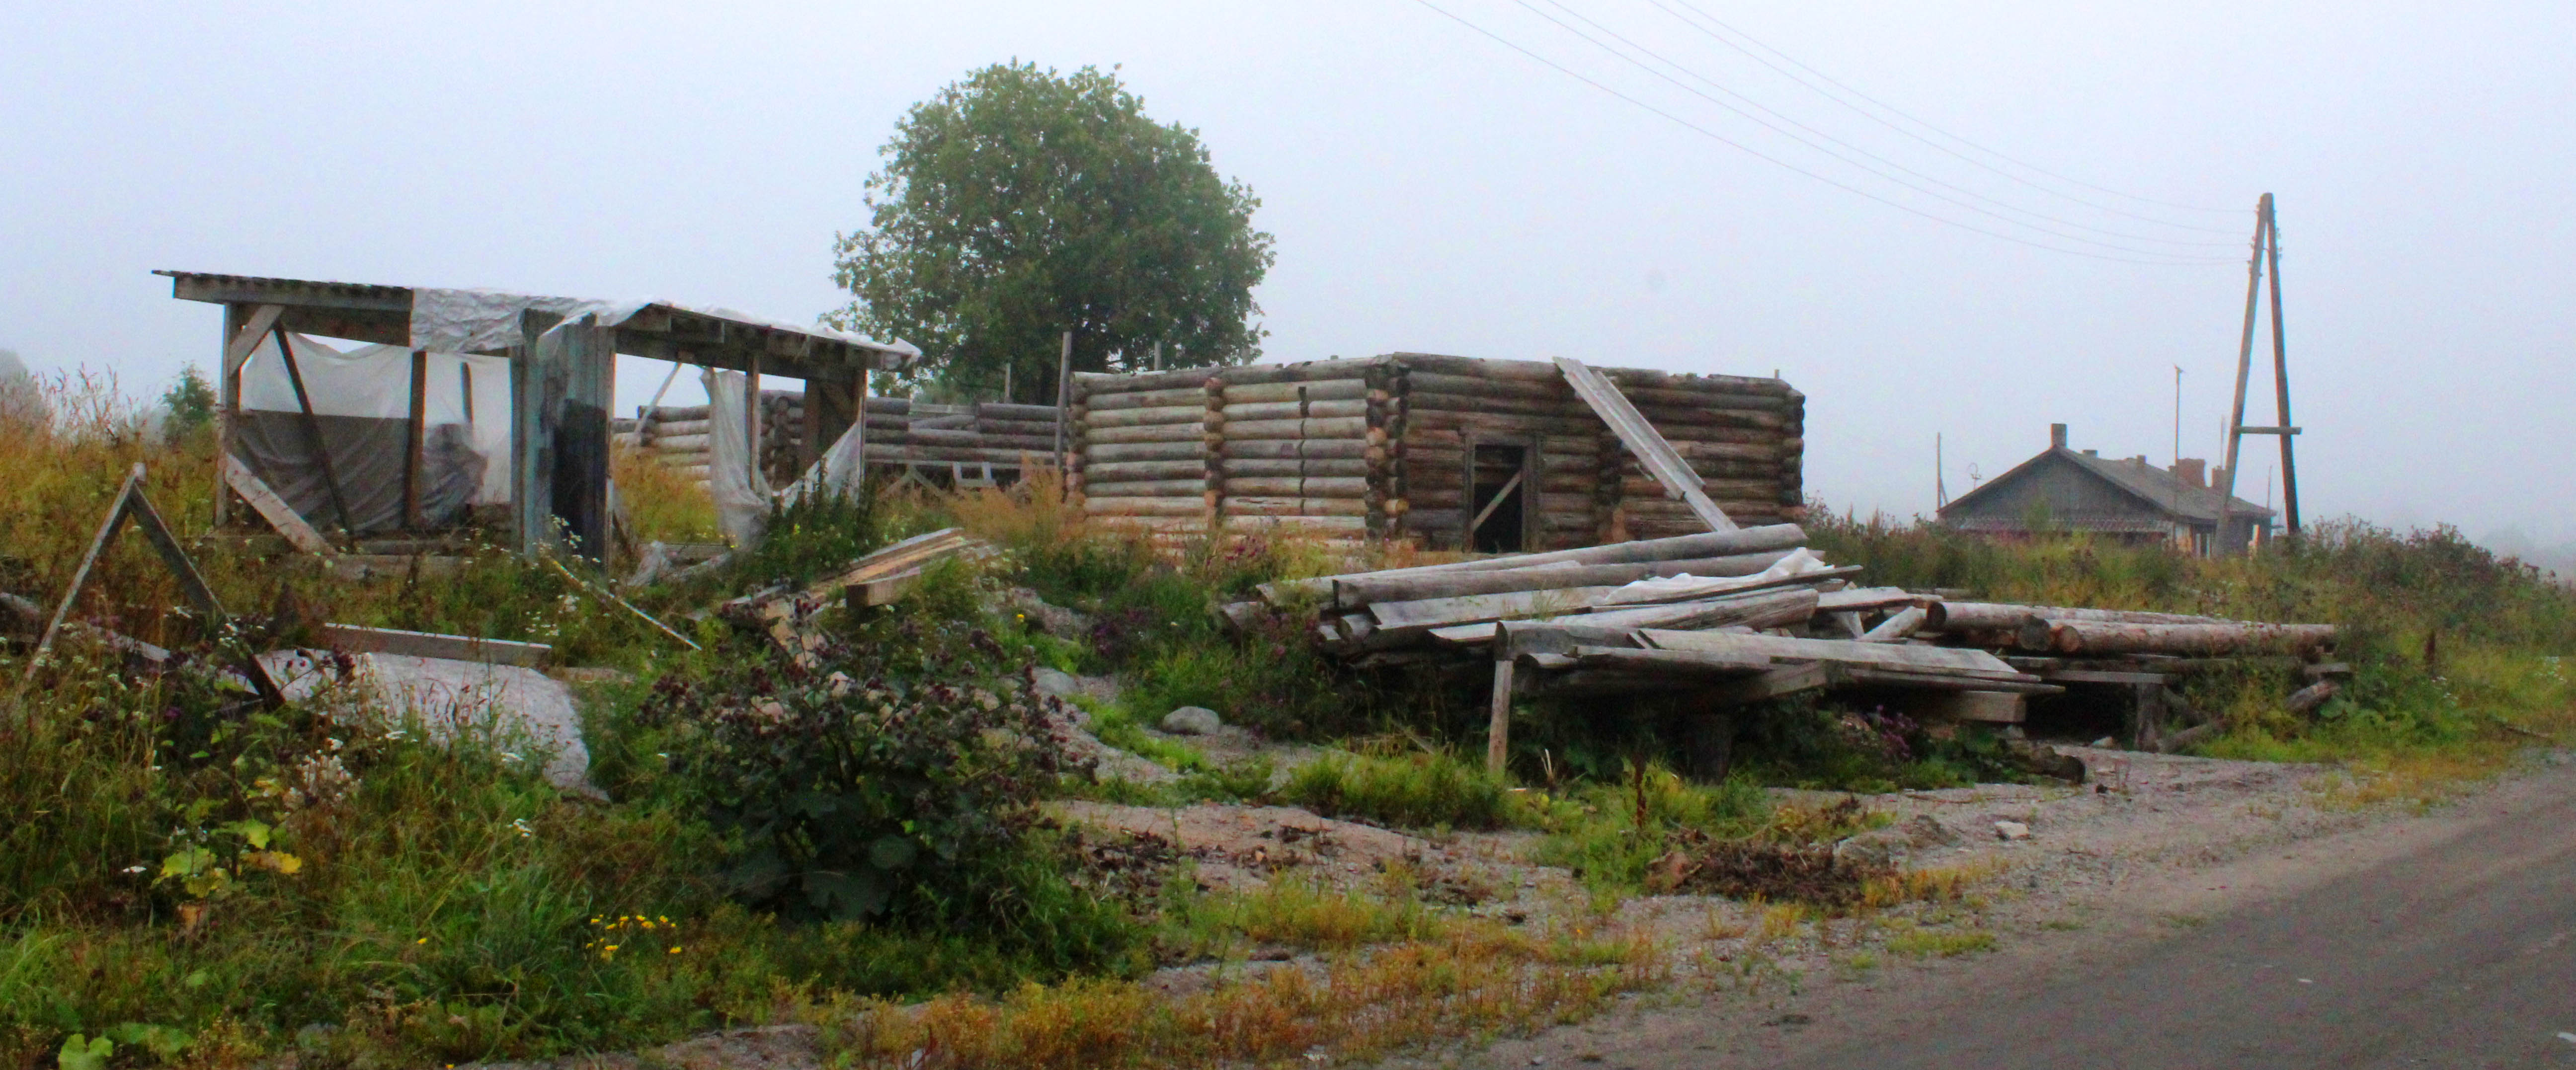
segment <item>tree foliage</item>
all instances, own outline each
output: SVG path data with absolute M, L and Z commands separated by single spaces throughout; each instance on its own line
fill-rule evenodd
M 1076 371 L 1136 370 L 1147 366 L 1158 344 L 1166 367 L 1251 361 L 1260 351 L 1252 292 L 1274 260 L 1272 236 L 1251 226 L 1258 200 L 1246 186 L 1219 177 L 1194 129 L 1155 123 L 1112 73 L 1087 66 L 1066 77 L 1025 62 L 984 67 L 912 108 L 882 151 L 888 163 L 866 183 L 870 228 L 839 237 L 837 279 L 856 299 L 834 317 L 843 327 L 917 343 L 929 357 L 922 372 L 949 394 L 998 398 L 1008 367 L 1018 400 L 1052 403 L 1061 334 L 1073 330 Z

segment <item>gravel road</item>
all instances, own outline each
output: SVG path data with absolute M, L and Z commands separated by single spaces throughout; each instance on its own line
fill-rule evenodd
M 1874 970 L 1860 978 L 1809 970 L 1810 982 L 1760 994 L 1718 993 L 1450 1057 L 1467 1066 L 1910 1068 L 2576 1066 L 2576 768 L 2565 756 L 2428 813 L 2354 815 L 2316 809 L 2313 775 L 2299 788 L 2238 791 L 2230 801 L 2120 819 L 2107 812 L 2054 819 L 2042 804 L 2032 840 L 2079 839 L 2022 870 L 2029 896 L 1986 919 L 2000 940 L 1993 954 Z M 2163 779 L 2163 764 L 2142 763 L 2132 776 Z

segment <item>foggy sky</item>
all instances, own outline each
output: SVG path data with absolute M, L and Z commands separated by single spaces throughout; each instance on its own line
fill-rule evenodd
M 0 25 L 0 340 L 37 370 L 112 366 L 130 392 L 156 394 L 184 363 L 212 367 L 221 317 L 212 306 L 174 301 L 154 268 L 696 302 L 803 320 L 843 303 L 830 278 L 833 235 L 864 225 L 859 186 L 903 109 L 978 65 L 1020 57 L 1062 69 L 1115 64 L 1155 117 L 1199 128 L 1220 171 L 1255 188 L 1280 261 L 1259 293 L 1270 361 L 1413 350 L 1784 377 L 1809 395 L 1807 487 L 1837 506 L 1910 515 L 1933 507 L 1935 434 L 1944 436 L 1952 495 L 2040 450 L 2051 421 L 2108 456 L 2174 456 L 2174 367 L 2183 367 L 2182 455 L 2216 458 L 2241 324 L 2252 203 L 2278 195 L 2304 512 L 2576 544 L 2571 426 L 2576 134 L 2567 118 L 2576 14 L 2563 5 L 1693 3 L 1813 68 L 1971 142 L 2081 182 L 2215 213 L 2175 209 L 2033 176 L 2040 185 L 2152 218 L 2116 216 L 1964 164 L 1801 88 L 1642 0 L 1565 0 L 1566 6 L 1699 75 L 1817 129 L 2015 211 L 2060 217 L 2048 229 L 2138 248 L 2104 230 L 2218 244 L 2156 247 L 2225 263 L 2144 267 L 2046 251 L 1941 224 L 1764 161 L 1553 70 L 1410 0 L 1260 4 L 521 4 L 11 5 Z M 1908 191 L 1807 149 L 1603 53 L 1510 0 L 1434 0 L 1440 7 L 1709 132 L 1922 211 L 2062 247 L 2078 245 Z M 2259 502 L 2275 453 L 2252 439 L 2240 493 Z M 640 362 L 622 371 L 618 408 L 629 413 L 660 378 Z M 2259 361 L 2248 423 L 2271 423 L 2270 381 Z

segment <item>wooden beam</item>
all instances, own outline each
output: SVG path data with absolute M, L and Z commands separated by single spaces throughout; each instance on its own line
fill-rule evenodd
M 1515 659 L 1509 655 L 1507 643 L 1496 643 L 1497 650 L 1503 652 L 1494 662 L 1489 714 L 1489 735 L 1486 762 L 1488 774 L 1498 778 L 1506 771 L 1509 743 L 1509 726 Z
M 304 552 L 328 556 L 334 552 L 331 544 L 261 479 L 236 458 L 226 454 L 219 458 L 220 473 L 225 484 L 242 497 L 247 504 L 293 545 Z
M 1643 629 L 1645 639 L 1660 649 L 1757 654 L 1777 659 L 1827 661 L 1888 669 L 1980 674 L 2006 679 L 2022 679 L 2026 676 L 1993 655 L 1980 650 L 1724 633 Z
M 403 484 L 403 527 L 415 529 L 425 526 L 421 508 L 421 495 L 425 478 L 425 457 L 427 352 L 416 349 L 411 352 L 408 416 Z
M 84 554 L 63 597 L 49 621 L 30 657 L 23 679 L 31 679 L 62 627 L 86 582 L 99 556 L 128 519 L 129 498 L 144 476 L 144 466 L 138 462 L 133 466 L 112 502 L 111 507 Z
M 352 652 L 388 653 L 429 658 L 531 667 L 544 664 L 551 656 L 553 647 L 541 644 L 333 623 L 324 623 L 320 629 L 323 638 L 332 648 Z
M 1569 386 L 1617 433 L 1621 441 L 1665 489 L 1668 496 L 1682 501 L 1714 531 L 1732 531 L 1738 527 L 1708 498 L 1695 471 L 1614 386 L 1597 371 L 1567 356 L 1554 359 Z
M 344 536 L 354 536 L 355 527 L 345 501 L 330 450 L 302 379 L 298 363 L 293 355 L 287 334 L 281 327 L 272 330 L 303 417 L 302 422 L 325 478 L 326 488 Z
M 235 374 L 254 352 L 259 342 L 275 328 L 284 309 L 281 305 L 267 304 L 258 306 L 251 312 L 248 320 L 229 339 L 225 354 L 224 370 L 227 375 Z

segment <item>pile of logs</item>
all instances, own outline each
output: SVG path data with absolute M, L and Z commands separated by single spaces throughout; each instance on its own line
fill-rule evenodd
M 900 398 L 872 398 L 865 400 L 865 461 L 874 466 L 973 466 L 977 471 L 1018 472 L 1027 454 L 1049 459 L 1057 454 L 1057 407 L 996 403 L 937 405 Z M 628 443 L 649 451 L 659 462 L 704 481 L 709 460 L 708 405 L 659 407 L 638 420 L 617 420 L 612 429 Z M 805 452 L 802 392 L 764 390 L 760 435 L 763 470 L 773 486 L 784 486 L 802 471 Z
M 1219 515 L 1232 528 L 1286 527 L 1347 538 L 1383 531 L 1404 506 L 1385 491 L 1397 460 L 1389 442 L 1401 436 L 1401 409 L 1393 404 L 1385 362 L 1334 360 L 1279 366 L 1253 366 L 1128 375 L 1078 375 L 1069 418 L 1080 447 L 1069 483 L 1088 515 L 1159 532 L 1200 531 Z
M 1225 616 L 1244 625 L 1264 610 L 1311 615 L 1320 647 L 1358 667 L 1493 668 L 1495 738 L 1506 736 L 1509 697 L 1518 694 L 1684 696 L 1707 713 L 1803 691 L 1846 688 L 1895 693 L 1920 716 L 2018 724 L 2028 697 L 2061 694 L 2071 685 L 2134 687 L 2137 703 L 2131 734 L 2140 746 L 2172 746 L 2212 727 L 2166 735 L 2164 723 L 2179 706 L 2164 689 L 2179 675 L 2263 657 L 2297 661 L 2313 684 L 2290 701 L 2312 707 L 2329 696 L 2342 667 L 2317 663 L 2336 637 L 2331 625 L 2262 623 L 2183 615 L 1945 600 L 1939 594 L 1853 585 L 1858 567 L 1832 567 L 1808 550 L 1799 526 L 1777 525 L 1267 584 L 1257 590 L 1263 600 L 1226 606 Z
M 1019 470 L 1024 455 L 1034 454 L 1042 459 L 1056 456 L 1059 409 L 1049 406 L 988 402 L 965 405 L 937 405 L 904 398 L 870 398 L 865 401 L 866 457 L 869 464 L 891 465 L 967 463 Z

